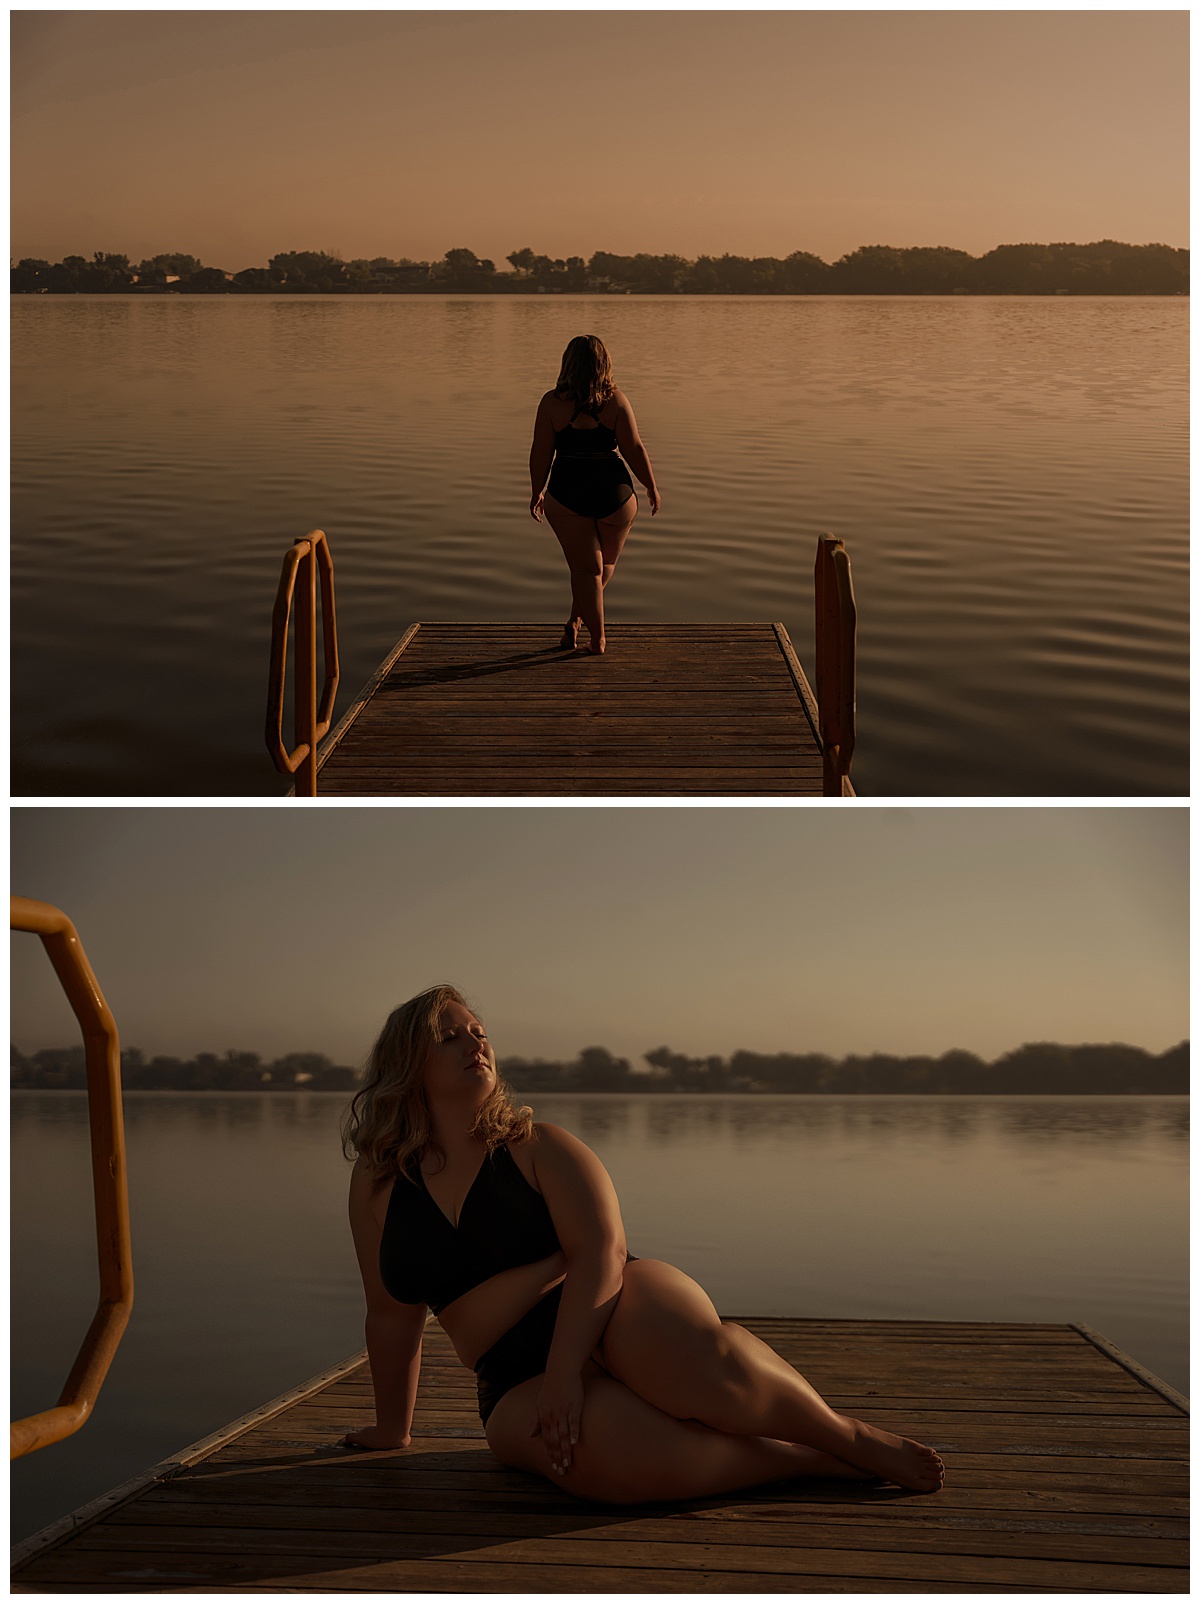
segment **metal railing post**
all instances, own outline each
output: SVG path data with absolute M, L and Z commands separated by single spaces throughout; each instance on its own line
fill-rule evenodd
M 12 1422 L 10 1454 L 13 1459 L 54 1443 L 77 1431 L 89 1416 L 129 1318 L 134 1299 L 122 1105 L 119 1038 L 115 1024 L 71 921 L 57 907 L 15 896 L 10 903 L 10 928 L 39 935 L 82 1029 L 84 1039 L 100 1290 L 98 1307 L 55 1408 Z
M 317 745 L 331 725 L 340 671 L 338 656 L 333 563 L 324 531 L 316 530 L 296 540 L 285 555 L 273 613 L 265 742 L 278 771 L 291 774 L 299 772 L 296 788 L 297 795 L 317 796 Z M 294 709 L 294 750 L 288 751 L 282 737 L 288 629 L 296 589 L 296 655 Z M 325 678 L 319 707 L 317 694 L 316 625 L 318 585 L 320 596 Z
M 855 743 L 856 610 L 848 553 L 841 539 L 827 534 L 818 538 L 815 572 L 815 649 L 816 687 L 823 758 L 823 794 L 827 796 L 853 795 L 848 779 Z
M 311 796 L 317 795 L 317 733 L 316 637 L 317 567 L 315 554 L 311 542 L 299 562 L 299 592 L 296 611 L 296 653 L 294 707 L 294 735 L 297 751 L 305 749 L 297 773 L 296 793 Z

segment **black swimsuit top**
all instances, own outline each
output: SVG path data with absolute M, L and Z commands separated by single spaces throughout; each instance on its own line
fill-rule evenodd
M 596 420 L 596 429 L 578 429 L 573 427 L 575 419 L 582 414 L 595 417 L 583 407 L 577 407 L 567 425 L 554 431 L 555 447 L 557 455 L 567 458 L 593 459 L 610 454 L 617 449 L 616 431 Z M 569 440 L 570 448 L 565 446 Z
M 545 1200 L 529 1183 L 504 1145 L 487 1154 L 466 1196 L 456 1228 L 429 1193 L 418 1165 L 395 1180 L 385 1219 L 379 1254 L 381 1280 L 391 1296 L 402 1303 L 427 1304 L 435 1315 L 460 1296 L 501 1271 L 547 1258 L 561 1247 Z

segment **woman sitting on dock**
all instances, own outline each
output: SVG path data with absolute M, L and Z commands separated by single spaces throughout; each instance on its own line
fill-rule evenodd
M 376 1401 L 376 1423 L 346 1436 L 345 1445 L 387 1450 L 409 1445 L 427 1306 L 431 1307 L 462 1361 L 476 1372 L 480 1414 L 491 1450 L 504 1464 L 543 1475 L 578 1496 L 617 1503 L 706 1496 L 787 1477 L 881 1477 L 918 1492 L 934 1492 L 942 1483 L 942 1463 L 933 1450 L 835 1412 L 789 1364 L 744 1328 L 721 1320 L 702 1288 L 674 1266 L 629 1255 L 611 1179 L 595 1155 L 573 1135 L 512 1105 L 483 1026 L 455 989 L 439 985 L 393 1011 L 371 1053 L 366 1083 L 353 1099 L 343 1128 L 348 1156 L 357 1155 L 350 1190 L 350 1217 L 367 1299 L 366 1337 Z
M 571 575 L 572 609 L 559 646 L 574 649 L 581 622 L 588 629 L 592 654 L 605 651 L 603 592 L 612 575 L 638 508 L 629 466 L 646 488 L 652 515 L 657 513 L 661 501 L 630 403 L 613 382 L 610 357 L 598 336 L 573 337 L 565 350 L 556 387 L 542 396 L 536 415 L 530 459 L 532 490 L 530 513 L 540 523 L 544 512 L 566 556 Z

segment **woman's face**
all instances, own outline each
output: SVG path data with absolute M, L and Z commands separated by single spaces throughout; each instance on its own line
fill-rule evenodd
M 495 1057 L 483 1026 L 473 1013 L 462 1003 L 449 1003 L 443 1011 L 438 1037 L 431 1049 L 425 1065 L 424 1086 L 427 1097 L 433 1101 L 468 1099 L 478 1102 L 493 1090 L 497 1077 Z

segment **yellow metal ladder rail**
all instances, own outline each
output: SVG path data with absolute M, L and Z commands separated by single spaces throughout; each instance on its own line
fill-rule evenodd
M 298 774 L 296 795 L 317 796 L 317 744 L 330 728 L 339 678 L 333 563 L 324 531 L 315 530 L 297 539 L 285 555 L 273 613 L 268 696 L 265 734 L 267 748 L 279 773 Z M 294 748 L 289 753 L 282 736 L 288 632 L 293 596 L 297 589 L 294 718 Z M 325 678 L 319 708 L 317 694 L 316 620 L 318 588 L 320 595 Z
M 55 1407 L 11 1423 L 11 1459 L 60 1441 L 78 1430 L 89 1417 L 130 1316 L 134 1296 L 123 1120 L 119 1040 L 116 1026 L 71 920 L 55 906 L 15 896 L 11 899 L 10 928 L 39 935 L 82 1029 L 84 1039 L 100 1291 L 98 1307 Z

